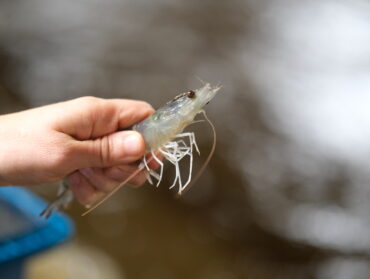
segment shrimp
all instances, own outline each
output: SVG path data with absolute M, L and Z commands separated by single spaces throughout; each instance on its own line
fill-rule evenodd
M 170 162 L 175 166 L 176 173 L 174 182 L 170 187 L 171 190 L 177 183 L 179 187 L 178 193 L 181 194 L 182 192 L 191 181 L 193 160 L 193 148 L 200 154 L 196 141 L 194 133 L 190 132 L 183 133 L 184 128 L 193 123 L 196 115 L 201 112 L 203 108 L 215 95 L 219 87 L 212 88 L 209 83 L 201 88 L 195 91 L 191 90 L 185 93 L 179 95 L 158 110 L 150 117 L 134 126 L 133 129 L 137 131 L 143 135 L 146 145 L 146 151 L 151 154 L 152 158 L 160 165 L 160 174 L 158 175 L 149 168 L 145 156 L 143 159 L 143 164 L 148 172 L 148 181 L 151 182 L 150 175 L 158 180 L 156 187 L 160 184 L 163 174 L 163 164 L 156 155 L 156 151 L 160 153 Z M 187 154 L 190 158 L 189 175 L 187 181 L 183 184 L 181 179 L 179 163 Z M 189 144 L 184 140 L 188 138 Z
M 53 202 L 48 205 L 40 214 L 40 216 L 46 218 L 44 219 L 48 219 L 51 215 L 54 210 L 58 210 L 61 208 L 65 208 L 69 205 L 68 204 L 72 202 L 73 198 L 73 194 L 68 185 L 65 179 L 60 182 L 60 185 L 58 191 L 57 199 Z
M 171 189 L 178 185 L 178 195 L 181 195 L 190 184 L 192 178 L 193 158 L 194 149 L 200 155 L 199 149 L 196 143 L 195 134 L 192 132 L 182 132 L 187 126 L 198 121 L 194 121 L 197 114 L 202 113 L 211 126 L 214 134 L 214 143 L 211 151 L 205 163 L 193 181 L 197 179 L 209 161 L 214 150 L 216 138 L 214 126 L 209 120 L 202 108 L 211 101 L 219 90 L 220 86 L 213 87 L 207 82 L 203 87 L 194 91 L 192 90 L 179 95 L 162 107 L 149 117 L 133 126 L 132 129 L 142 134 L 146 145 L 146 153 L 139 165 L 138 169 L 134 172 L 124 181 L 81 215 L 83 216 L 89 213 L 105 201 L 141 171 L 146 170 L 147 179 L 150 184 L 154 184 L 152 178 L 157 179 L 156 186 L 158 187 L 163 177 L 163 172 L 164 164 L 156 154 L 160 154 L 175 167 L 175 178 L 172 184 L 169 188 Z M 182 181 L 179 162 L 188 155 L 189 159 L 189 172 L 186 182 Z M 151 160 L 155 160 L 160 166 L 159 174 L 150 168 L 148 164 Z M 48 215 L 41 214 L 47 218 L 52 210 L 57 209 L 63 205 L 63 203 L 54 202 L 55 206 L 50 205 L 47 210 Z

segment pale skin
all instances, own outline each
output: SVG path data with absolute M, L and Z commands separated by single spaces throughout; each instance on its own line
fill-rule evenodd
M 15 113 L 0 116 L 0 185 L 30 185 L 43 184 L 57 181 L 66 177 L 76 200 L 83 204 L 90 204 L 97 200 L 103 193 L 110 191 L 138 168 L 138 162 L 145 154 L 145 144 L 141 135 L 134 131 L 128 130 L 131 126 L 147 117 L 153 113 L 153 109 L 149 104 L 140 101 L 120 99 L 103 99 L 92 97 L 83 97 L 77 99 Z M 130 185 L 141 186 L 146 180 L 145 174 L 141 172 L 130 181 Z M 152 162 L 151 167 L 156 168 L 156 163 Z

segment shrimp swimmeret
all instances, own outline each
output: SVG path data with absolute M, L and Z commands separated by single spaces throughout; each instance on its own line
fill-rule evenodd
M 175 169 L 175 178 L 170 189 L 178 185 L 178 194 L 181 195 L 186 187 L 188 187 L 192 178 L 193 156 L 194 149 L 199 155 L 199 151 L 193 132 L 182 132 L 186 127 L 193 123 L 197 114 L 203 113 L 206 119 L 212 127 L 214 134 L 214 143 L 211 152 L 202 168 L 198 173 L 197 177 L 192 181 L 196 180 L 208 162 L 214 150 L 215 144 L 215 134 L 213 125 L 208 119 L 203 108 L 216 94 L 220 87 L 213 87 L 207 83 L 201 88 L 194 91 L 192 90 L 177 96 L 146 119 L 134 126 L 133 129 L 141 133 L 145 141 L 146 147 L 146 156 L 143 157 L 142 161 L 137 170 L 133 173 L 124 181 L 85 212 L 83 216 L 89 213 L 101 204 L 141 171 L 146 169 L 147 179 L 153 185 L 152 177 L 157 180 L 156 186 L 160 185 L 163 175 L 163 163 L 156 154 L 162 154 L 164 158 L 174 165 Z M 47 218 L 53 210 L 58 209 L 71 201 L 70 195 L 65 194 L 70 189 L 63 184 L 64 190 L 60 194 L 58 199 L 47 207 L 40 215 Z M 179 161 L 188 156 L 190 160 L 189 173 L 186 181 L 182 182 Z M 159 174 L 153 170 L 148 166 L 149 160 L 155 160 L 160 166 Z M 65 196 L 65 204 L 61 199 Z M 151 159 L 147 159 L 149 153 Z

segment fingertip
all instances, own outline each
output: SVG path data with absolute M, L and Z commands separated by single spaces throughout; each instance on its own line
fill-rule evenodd
M 114 139 L 116 142 L 115 146 L 120 149 L 120 157 L 124 163 L 128 163 L 133 162 L 139 159 L 144 156 L 145 150 L 145 142 L 141 134 L 135 131 L 123 131 L 115 134 Z
M 155 111 L 152 105 L 145 101 L 140 101 L 144 110 L 145 108 L 149 114 L 151 114 Z
M 135 177 L 129 181 L 128 186 L 132 188 L 138 188 L 143 186 L 147 180 L 147 178 L 144 172 L 142 171 Z

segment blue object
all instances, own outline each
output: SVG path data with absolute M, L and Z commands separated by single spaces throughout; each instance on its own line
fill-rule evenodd
M 72 221 L 64 214 L 58 212 L 54 212 L 49 219 L 39 217 L 40 212 L 47 206 L 46 202 L 25 188 L 12 186 L 0 187 L 0 279 L 15 279 L 22 278 L 22 267 L 26 258 L 36 253 L 61 243 L 70 238 L 74 232 L 74 227 Z

